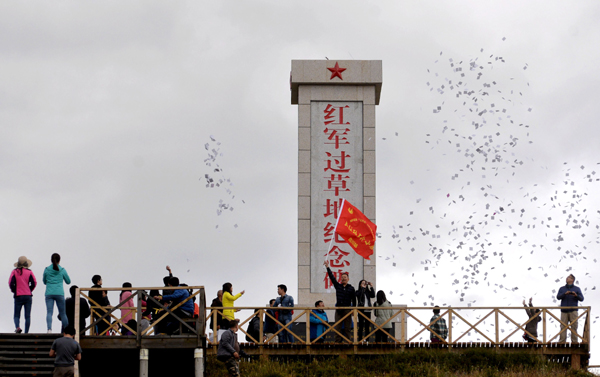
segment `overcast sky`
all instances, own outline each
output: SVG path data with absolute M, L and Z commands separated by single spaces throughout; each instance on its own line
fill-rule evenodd
M 297 108 L 290 103 L 289 76 L 292 59 L 383 60 L 383 87 L 377 113 L 377 161 L 378 289 L 384 290 L 393 304 L 472 306 L 519 306 L 523 297 L 533 297 L 536 305 L 555 305 L 552 298 L 571 271 L 586 290 L 584 305 L 598 305 L 598 251 L 599 199 L 598 148 L 600 5 L 597 1 L 411 1 L 310 1 L 126 2 L 54 2 L 0 3 L 0 245 L 6 278 L 20 254 L 30 258 L 39 281 L 54 252 L 60 253 L 75 285 L 90 286 L 93 274 L 102 274 L 105 286 L 119 286 L 127 280 L 135 286 L 160 286 L 167 263 L 186 284 L 206 286 L 208 302 L 224 281 L 232 281 L 235 291 L 245 289 L 247 293 L 236 305 L 262 305 L 276 295 L 276 284 L 286 283 L 292 295 L 297 295 Z M 33 331 L 45 331 L 44 286 L 34 291 Z M 460 61 L 467 72 L 462 85 L 474 93 L 458 98 L 449 81 L 461 81 L 455 70 Z M 0 331 L 13 331 L 12 304 L 0 319 Z M 207 188 L 205 175 L 229 180 L 230 186 Z M 477 150 L 491 138 L 496 150 L 487 160 Z M 501 114 L 479 114 L 472 109 L 493 109 L 507 109 Z M 214 147 L 220 153 L 210 168 L 205 161 Z M 13 302 L 7 289 L 0 291 L 2 302 Z M 232 208 L 218 215 L 219 201 Z M 487 97 L 480 93 L 484 83 L 490 84 Z M 485 118 L 485 128 L 473 126 Z M 215 161 L 223 171 L 214 173 Z

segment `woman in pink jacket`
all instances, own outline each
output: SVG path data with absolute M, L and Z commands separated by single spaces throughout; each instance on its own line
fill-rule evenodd
M 25 306 L 25 333 L 29 333 L 30 323 L 30 317 L 32 302 L 32 292 L 35 288 L 37 284 L 36 278 L 33 273 L 29 268 L 33 262 L 22 255 L 14 265 L 16 267 L 12 272 L 9 278 L 9 286 L 14 295 L 14 321 L 16 329 L 14 333 L 21 333 L 20 322 L 21 309 Z
M 120 295 L 120 300 L 119 298 L 120 303 L 125 302 L 121 307 L 126 307 L 131 308 L 136 306 L 132 297 L 131 299 L 132 294 L 131 290 L 123 290 Z M 135 318 L 136 309 L 121 309 L 121 326 L 128 323 L 128 321 Z M 122 284 L 122 288 L 131 288 L 132 284 L 128 282 Z

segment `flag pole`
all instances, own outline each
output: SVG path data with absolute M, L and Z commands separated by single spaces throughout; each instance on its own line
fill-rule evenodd
M 346 199 L 342 198 L 342 202 L 338 212 L 336 221 L 333 232 L 332 238 L 327 250 L 326 255 L 326 261 L 330 260 L 329 259 L 329 253 L 332 247 L 333 243 L 334 242 L 336 233 L 335 234 L 335 229 L 337 229 L 337 225 L 339 220 L 340 214 L 344 205 L 345 200 Z

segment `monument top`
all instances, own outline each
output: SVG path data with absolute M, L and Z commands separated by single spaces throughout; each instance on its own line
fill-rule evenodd
M 291 91 L 291 104 L 298 104 L 298 87 L 301 85 L 332 85 L 375 86 L 375 103 L 379 105 L 380 94 L 382 83 L 382 60 L 292 60 L 292 67 L 290 79 Z

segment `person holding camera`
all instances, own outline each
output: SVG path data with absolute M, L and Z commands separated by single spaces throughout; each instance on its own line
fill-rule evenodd
M 574 307 L 578 306 L 578 302 L 585 300 L 580 288 L 574 285 L 575 279 L 575 275 L 571 274 L 566 279 L 566 285 L 560 288 L 557 295 L 557 299 L 562 301 L 560 307 Z M 570 322 L 571 336 L 571 343 L 578 343 L 576 332 L 577 332 L 577 309 L 561 309 L 561 332 L 559 342 L 564 344 L 566 341 L 566 327 Z
M 371 319 L 371 306 L 372 308 L 371 298 L 375 298 L 375 292 L 373 287 L 371 283 L 365 280 L 361 280 L 359 284 L 359 288 L 356 292 L 357 303 L 357 307 L 363 307 L 366 309 L 360 309 L 359 312 L 365 315 L 358 314 L 358 336 L 359 342 L 363 337 L 363 330 L 365 335 L 369 335 L 371 327 L 370 323 L 367 319 Z

